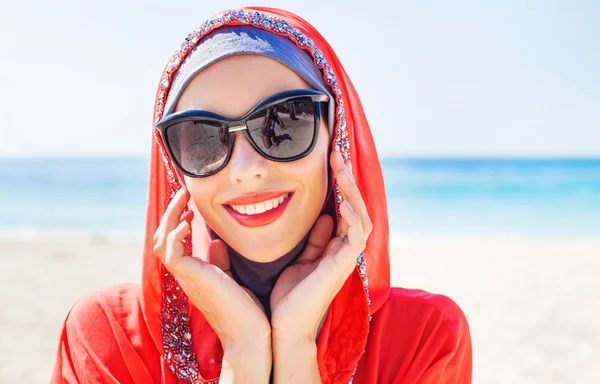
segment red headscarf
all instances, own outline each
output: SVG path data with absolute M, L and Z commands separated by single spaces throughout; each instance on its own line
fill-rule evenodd
M 315 65 L 322 70 L 324 78 L 334 92 L 336 107 L 336 121 L 331 144 L 351 159 L 354 176 L 374 226 L 363 255 L 358 261 L 357 266 L 331 304 L 320 333 L 317 348 L 317 359 L 323 383 L 346 383 L 353 378 L 360 360 L 365 367 L 355 374 L 363 382 L 392 382 L 381 379 L 386 376 L 395 382 L 417 383 L 420 372 L 428 372 L 433 358 L 439 368 L 446 343 L 434 344 L 435 350 L 416 356 L 423 347 L 422 334 L 445 329 L 446 325 L 425 325 L 433 315 L 406 311 L 399 306 L 382 308 L 381 327 L 387 327 L 400 310 L 404 319 L 413 318 L 424 324 L 407 324 L 410 340 L 385 340 L 386 329 L 374 329 L 372 341 L 368 340 L 372 315 L 374 324 L 380 310 L 390 295 L 390 279 L 387 206 L 382 172 L 373 139 L 358 95 L 335 53 L 322 36 L 307 22 L 294 14 L 274 8 L 254 7 L 224 12 L 213 17 L 191 33 L 172 57 L 163 72 L 156 98 L 154 116 L 155 123 L 161 119 L 170 84 L 181 63 L 202 37 L 224 25 L 251 25 L 287 37 L 313 56 Z M 120 315 L 115 315 L 115 309 L 102 307 L 102 322 L 97 320 L 93 330 L 72 334 L 86 339 L 87 364 L 74 363 L 68 340 L 70 333 L 78 325 L 65 326 L 52 382 L 98 382 L 119 382 L 115 375 L 119 370 L 134 383 L 162 382 L 167 384 L 213 382 L 219 377 L 223 352 L 219 340 L 199 311 L 192 307 L 172 276 L 167 272 L 153 253 L 153 236 L 169 202 L 180 186 L 180 178 L 167 156 L 159 134 L 155 131 L 151 151 L 149 195 L 144 246 L 142 292 L 128 286 L 109 297 L 111 305 L 122 309 Z M 192 225 L 192 236 L 186 239 L 186 247 L 196 258 L 205 255 L 210 239 L 202 218 L 197 214 Z M 415 346 L 408 352 L 398 353 L 385 374 L 376 365 L 386 366 L 387 355 L 375 343 L 386 343 L 385 351 L 395 351 L 394 342 Z M 69 316 L 89 318 L 97 305 L 79 311 L 76 305 Z M 92 343 L 100 343 L 105 358 L 113 359 L 110 369 Z M 458 358 L 470 360 L 470 340 Z M 409 371 L 402 373 L 401 367 L 393 362 L 399 359 L 406 360 Z M 454 364 L 458 348 L 451 343 L 448 347 Z M 341 196 L 332 180 L 337 209 Z M 122 297 L 142 297 L 132 305 Z M 414 378 L 407 381 L 396 381 L 406 374 Z M 470 377 L 470 363 L 462 378 Z M 369 358 L 360 359 L 370 347 Z M 465 327 L 461 322 L 459 331 L 464 333 Z M 403 334 L 394 328 L 392 335 Z M 418 362 L 418 370 L 410 361 Z
M 364 253 L 363 274 L 359 269 L 350 277 L 331 305 L 319 339 L 319 364 L 323 377 L 344 377 L 348 380 L 358 363 L 366 344 L 370 314 L 376 311 L 387 298 L 389 288 L 388 224 L 385 194 L 382 174 L 375 147 L 363 109 L 355 89 L 334 52 L 322 36 L 306 21 L 291 13 L 277 9 L 257 7 L 231 11 L 213 17 L 191 33 L 169 62 L 163 74 L 157 96 L 155 108 L 155 122 L 161 118 L 171 80 L 181 62 L 203 36 L 224 25 L 251 25 L 288 37 L 300 47 L 313 55 L 316 65 L 323 70 L 325 80 L 334 91 L 337 105 L 337 118 L 332 144 L 339 146 L 342 152 L 350 156 L 357 184 L 367 205 L 371 220 L 375 224 Z M 143 289 L 142 309 L 155 343 L 160 349 L 164 345 L 160 321 L 162 306 L 163 273 L 158 260 L 152 253 L 153 242 L 152 237 L 171 197 L 180 187 L 175 175 L 175 169 L 166 157 L 160 137 L 156 135 L 157 140 L 153 143 L 150 178 L 150 187 L 144 256 Z M 221 350 L 215 335 L 211 335 L 213 348 L 205 346 L 205 336 L 200 340 L 193 338 L 191 351 L 195 351 L 201 377 L 208 379 L 217 378 L 221 365 L 215 357 Z M 193 255 L 205 255 L 210 240 L 200 215 L 196 215 L 199 219 L 193 223 Z M 202 335 L 212 332 L 198 311 L 191 309 L 193 335 Z M 198 333 L 200 327 L 206 331 Z

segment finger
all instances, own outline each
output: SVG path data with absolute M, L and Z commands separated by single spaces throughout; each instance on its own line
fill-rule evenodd
M 186 210 L 182 215 L 181 214 L 180 221 L 186 221 L 191 224 L 192 221 L 194 216 L 194 211 L 190 210 Z
M 338 179 L 344 175 L 345 170 L 347 167 L 340 152 L 335 150 L 333 150 L 330 159 L 330 164 L 334 178 L 339 184 L 339 180 Z M 346 200 L 344 193 L 346 191 L 340 190 L 343 199 Z
M 161 260 L 167 269 L 173 273 L 177 268 L 177 266 L 184 254 L 184 249 L 182 241 L 190 231 L 190 226 L 187 221 L 183 221 L 167 236 L 166 249 L 164 255 L 164 260 Z M 161 258 L 160 252 L 158 253 L 159 259 Z
M 348 224 L 347 240 L 347 244 L 354 249 L 361 252 L 365 249 L 366 245 L 366 237 L 362 228 L 361 218 L 360 218 L 359 214 L 354 211 L 348 201 L 344 201 L 341 205 L 340 209 L 342 217 Z
M 177 242 L 181 243 L 189 233 L 190 231 L 190 223 L 186 221 L 181 221 L 177 227 L 171 232 L 170 236 L 172 236 Z
M 343 201 L 340 205 L 341 220 L 347 222 L 348 226 L 348 241 L 344 243 L 338 240 L 330 242 L 328 246 L 332 248 L 332 252 L 325 251 L 326 256 L 320 261 L 315 270 L 300 283 L 314 288 L 316 292 L 320 292 L 320 295 L 315 296 L 315 300 L 320 301 L 323 306 L 330 302 L 339 291 L 349 276 L 355 268 L 357 258 L 365 247 L 365 238 L 362 228 L 359 215 L 355 212 L 347 201 Z
M 217 239 L 212 241 L 209 245 L 207 254 L 208 262 L 216 266 L 224 272 L 229 276 L 233 278 L 232 274 L 231 269 L 230 261 L 227 247 L 225 243 L 221 240 Z
M 334 175 L 335 181 L 339 188 L 339 183 L 337 179 L 338 178 L 337 174 L 339 173 L 340 169 L 345 166 L 343 159 L 339 151 L 333 151 L 330 158 L 330 164 Z M 347 223 L 342 220 L 338 220 L 336 232 L 336 236 L 341 236 L 347 233 Z M 344 192 L 341 188 L 339 190 L 342 196 L 342 200 L 346 200 Z
M 368 210 L 356 183 L 346 164 L 340 154 L 333 159 L 332 160 L 332 164 L 333 168 L 336 173 L 336 179 L 344 200 L 348 201 L 353 209 L 360 217 L 362 224 L 364 233 L 368 236 L 372 230 L 372 224 L 368 214 Z
M 170 233 L 173 229 L 179 225 L 181 216 L 184 209 L 188 201 L 189 201 L 190 195 L 186 188 L 182 187 L 175 195 L 165 211 L 161 220 L 159 227 L 162 227 L 161 230 L 164 233 Z
M 325 257 L 319 264 L 318 269 L 321 269 L 320 277 L 325 285 L 336 283 L 334 285 L 341 281 L 345 281 L 356 263 L 356 258 L 364 248 L 365 238 L 361 225 L 360 218 L 357 213 L 353 211 L 350 205 L 347 201 L 343 201 L 340 205 L 341 221 L 346 221 L 348 228 L 347 237 L 347 241 L 330 242 L 328 246 L 336 250 L 332 252 L 325 251 L 325 253 L 331 255 Z
M 297 260 L 296 263 L 300 262 L 317 261 L 323 254 L 323 253 L 331 239 L 331 235 L 333 230 L 333 219 L 328 215 L 324 214 L 318 218 L 309 235 L 307 243 L 302 253 Z
M 193 213 L 186 215 L 181 213 L 183 210 L 189 199 L 189 193 L 185 187 L 182 187 L 176 194 L 165 210 L 158 227 L 153 237 L 154 247 L 154 251 L 160 259 L 165 257 L 165 242 L 170 232 L 185 218 L 187 219 L 188 215 L 192 215 L 189 221 L 191 225 L 191 218 L 193 218 Z
M 334 179 L 338 180 L 337 179 L 345 166 L 343 158 L 340 152 L 336 150 L 335 150 L 331 152 L 330 160 L 330 164 L 332 171 Z
M 353 181 L 355 181 L 355 180 L 352 163 L 350 159 L 347 159 L 345 162 L 345 164 L 351 176 Z
M 337 230 L 335 235 L 339 237 L 347 233 L 348 229 L 348 225 L 346 221 L 341 218 L 338 221 Z M 347 200 L 342 200 L 345 201 Z

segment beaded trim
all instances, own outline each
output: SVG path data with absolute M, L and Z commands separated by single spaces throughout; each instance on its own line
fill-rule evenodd
M 223 25 L 251 25 L 289 38 L 301 48 L 311 53 L 316 66 L 322 70 L 325 81 L 331 86 L 336 98 L 337 126 L 333 149 L 340 151 L 344 159 L 350 158 L 350 146 L 347 132 L 343 97 L 335 73 L 324 57 L 322 52 L 310 38 L 284 20 L 257 11 L 229 10 L 206 21 L 188 35 L 182 44 L 171 57 L 161 77 L 154 116 L 156 124 L 162 118 L 167 95 L 173 78 L 182 62 L 197 44 L 201 38 Z M 189 307 L 188 299 L 173 276 L 161 265 L 161 272 L 163 276 L 162 303 L 160 321 L 164 351 L 163 357 L 177 378 L 191 384 L 207 383 L 215 384 L 219 381 L 207 381 L 199 375 L 199 366 L 192 348 L 192 335 L 190 330 L 188 313 Z M 155 139 L 158 143 L 167 174 L 169 187 L 168 197 L 170 201 L 180 187 L 175 177 L 158 131 L 154 129 Z M 361 253 L 357 259 L 357 265 L 363 284 L 369 309 L 371 303 L 368 286 L 365 256 Z M 186 254 L 192 254 L 191 231 L 183 242 Z M 339 215 L 339 205 L 343 200 L 336 180 L 334 187 Z M 356 367 L 348 382 L 352 383 Z M 368 320 L 371 321 L 370 308 Z

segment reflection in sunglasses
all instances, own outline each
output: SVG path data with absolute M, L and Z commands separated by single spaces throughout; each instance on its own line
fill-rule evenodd
M 263 144 L 268 150 L 272 145 L 277 146 L 282 142 L 286 140 L 292 141 L 292 137 L 288 134 L 278 135 L 275 132 L 275 124 L 279 125 L 282 129 L 286 129 L 285 124 L 279 115 L 277 108 L 279 106 L 283 106 L 284 102 L 275 107 L 268 108 L 264 119 L 262 128 L 263 140 Z M 292 120 L 298 120 L 295 117 L 295 111 L 293 111 L 294 117 Z M 290 117 L 291 115 L 291 107 L 290 109 Z M 291 104 L 295 104 L 292 101 Z M 290 104 L 289 102 L 284 104 Z
M 178 169 L 190 177 L 205 177 L 218 171 L 225 166 L 232 152 L 235 133 L 244 131 L 247 138 L 260 154 L 273 161 L 291 161 L 300 159 L 308 154 L 314 145 L 319 121 L 315 110 L 326 97 L 312 90 L 294 90 L 280 93 L 263 100 L 264 106 L 257 105 L 243 116 L 237 119 L 227 119 L 204 110 L 188 110 L 169 115 L 156 125 L 162 136 L 168 152 Z
M 229 147 L 230 136 L 228 131 L 229 127 L 224 123 L 221 123 L 221 125 L 218 131 L 219 138 L 221 142 L 225 147 Z

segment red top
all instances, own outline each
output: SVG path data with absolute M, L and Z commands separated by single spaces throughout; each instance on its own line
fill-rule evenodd
M 392 288 L 389 298 L 373 316 L 366 352 L 360 360 L 353 383 L 400 383 L 404 384 L 423 383 L 471 383 L 471 342 L 467 322 L 462 312 L 454 302 L 445 296 L 431 294 L 424 291 Z M 152 342 L 150 334 L 144 323 L 140 302 L 141 289 L 139 285 L 123 284 L 89 294 L 77 302 L 67 317 L 61 337 L 61 343 L 54 370 L 52 383 L 177 383 L 175 376 L 168 370 L 163 369 L 159 352 Z M 329 377 L 323 377 L 323 382 L 348 382 L 348 372 L 336 372 L 336 363 L 344 358 L 344 354 L 330 354 L 324 359 L 326 348 L 319 342 L 318 354 L 325 370 L 332 373 Z M 215 336 L 201 342 L 216 348 L 219 343 Z M 331 322 L 322 331 L 321 335 L 332 333 Z
M 447 297 L 422 291 L 390 288 L 387 207 L 381 168 L 368 123 L 356 91 L 331 47 L 311 25 L 294 14 L 271 8 L 246 8 L 217 15 L 192 32 L 167 64 L 158 89 L 153 118 L 156 123 L 161 118 L 170 83 L 180 64 L 203 36 L 224 25 L 251 25 L 286 36 L 313 56 L 335 98 L 337 119 L 331 144 L 351 159 L 357 185 L 366 204 L 374 228 L 369 237 L 363 257 L 331 304 L 320 333 L 317 348 L 317 358 L 323 383 L 429 383 L 470 383 L 472 358 L 469 328 L 464 315 L 458 306 Z M 223 351 L 216 335 L 198 310 L 189 305 L 186 297 L 152 252 L 153 235 L 170 200 L 178 189 L 180 176 L 167 157 L 159 135 L 155 130 L 151 153 L 148 206 L 143 261 L 142 285 L 119 285 L 87 295 L 76 303 L 65 321 L 53 374 L 52 383 L 196 383 L 216 381 L 219 376 Z M 193 233 L 187 240 L 188 251 L 198 257 L 206 254 L 209 236 L 201 216 L 197 211 L 192 225 Z

